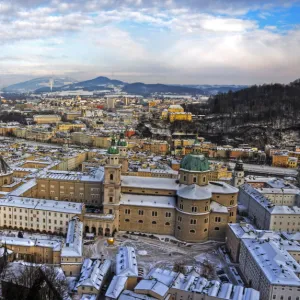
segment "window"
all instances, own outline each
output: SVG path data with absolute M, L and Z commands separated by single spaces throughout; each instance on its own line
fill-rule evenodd
M 179 206 L 182 211 L 183 209 L 183 204 L 179 204 L 181 205 Z
M 180 216 L 178 216 L 178 221 L 181 222 L 182 221 L 182 217 Z
M 230 212 L 230 216 L 233 216 L 234 214 L 234 212 Z
M 130 214 L 130 209 L 125 209 L 125 214 Z
M 181 230 L 181 227 L 179 226 L 176 228 L 179 230 Z
M 195 234 L 197 232 L 194 230 L 190 230 L 190 234 L 191 233 Z
M 113 210 L 111 209 L 109 209 L 109 214 L 113 214 Z
M 125 219 L 125 222 L 130 222 L 130 220 L 129 219 Z
M 204 223 L 208 223 L 208 219 L 207 217 L 204 221 Z
M 170 212 L 166 212 L 166 217 L 171 217 L 171 213 Z
M 139 220 L 138 223 L 143 223 L 143 220 Z
M 140 215 L 144 215 L 144 211 L 143 210 L 139 210 L 138 213 Z
M 152 216 L 156 216 L 155 217 L 157 216 L 157 211 L 152 211 Z
M 170 226 L 170 223 L 168 222 L 165 223 L 166 226 Z
M 112 181 L 114 178 L 113 174 L 110 174 L 110 180 Z
M 208 211 L 208 206 L 205 206 L 205 211 Z
M 184 174 L 183 179 L 185 182 L 186 180 L 186 176 Z
M 197 212 L 197 207 L 193 206 L 192 208 L 192 212 Z
M 157 224 L 157 222 L 156 221 L 152 221 L 152 224 Z
M 196 183 L 197 181 L 197 177 L 193 177 L 193 183 Z
M 230 205 L 233 205 L 234 204 L 234 200 L 231 200 L 230 203 Z
M 219 217 L 215 217 L 215 222 L 221 222 L 221 218 Z
M 203 183 L 206 182 L 206 177 L 203 177 Z
M 110 203 L 113 202 L 113 197 L 111 196 L 110 195 L 109 200 Z
M 197 220 L 195 219 L 191 219 L 190 222 L 190 224 L 195 225 L 197 222 Z
M 219 229 L 219 227 L 215 227 L 215 230 L 218 231 Z

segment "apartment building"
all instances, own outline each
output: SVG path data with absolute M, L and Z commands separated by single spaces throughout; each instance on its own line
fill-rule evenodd
M 51 170 L 41 175 L 37 179 L 37 198 L 48 199 L 63 201 L 70 201 L 80 203 L 93 204 L 98 206 L 102 204 L 103 200 L 103 187 L 104 169 L 99 167 L 94 173 L 86 174 L 80 172 L 62 171 Z
M 29 198 L 13 196 L 9 196 L 0 200 L 0 226 L 3 228 L 7 228 L 19 230 L 44 232 L 60 234 L 59 233 L 63 234 L 67 233 L 69 220 L 77 216 L 81 219 L 83 218 L 84 208 L 83 204 L 79 203 L 60 201 L 48 200 L 33 198 Z
M 276 194 L 276 188 L 275 190 L 265 189 L 257 189 L 248 184 L 241 185 L 238 199 L 240 212 L 246 213 L 252 219 L 254 224 L 260 229 L 283 231 L 292 231 L 290 232 L 300 231 L 300 208 L 298 204 L 299 191 L 291 194 L 289 190 L 285 193 L 277 190 L 278 194 Z M 270 194 L 270 199 L 266 196 Z
M 239 261 L 240 261 L 240 269 L 248 285 L 259 291 L 261 296 L 260 300 L 300 300 L 300 265 L 293 257 L 283 246 L 281 242 L 272 240 L 271 241 L 256 239 L 242 239 Z

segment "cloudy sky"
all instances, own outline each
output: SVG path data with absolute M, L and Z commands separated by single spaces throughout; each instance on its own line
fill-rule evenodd
M 291 1 L 277 0 L 127 0 L 0 0 L 0 86 L 26 79 L 47 75 L 62 76 L 69 76 L 79 80 L 89 79 L 98 76 L 106 76 L 130 82 L 141 81 L 148 83 L 221 84 L 248 84 L 274 82 L 289 82 L 300 77 L 300 0 Z

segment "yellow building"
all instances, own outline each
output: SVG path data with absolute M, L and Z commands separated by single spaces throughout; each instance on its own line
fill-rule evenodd
M 182 106 L 178 105 L 170 105 L 168 109 L 168 112 L 171 113 L 180 113 L 184 112 L 184 110 Z
M 289 157 L 287 153 L 283 153 L 279 152 L 278 153 L 274 153 L 272 157 L 272 166 L 281 167 L 288 167 L 288 165 Z
M 178 112 L 176 113 L 169 113 L 169 121 L 172 123 L 176 121 L 187 121 L 191 122 L 192 120 L 192 114 L 190 113 L 182 112 Z
M 86 128 L 86 125 L 84 124 L 80 124 L 64 123 L 60 123 L 62 124 L 58 124 L 56 128 L 58 132 L 59 131 L 71 131 L 69 130 L 80 131 L 82 129 Z
M 289 157 L 288 160 L 288 168 L 297 168 L 298 164 L 298 158 L 294 157 Z
M 55 124 L 61 121 L 61 116 L 57 115 L 34 115 L 33 117 L 34 121 L 38 124 Z
M 178 105 L 170 105 L 170 106 L 166 111 L 166 109 L 162 111 L 162 113 L 161 118 L 164 120 L 169 120 L 169 122 L 182 121 L 192 121 L 192 115 L 193 114 L 184 112 L 184 110 L 182 106 Z

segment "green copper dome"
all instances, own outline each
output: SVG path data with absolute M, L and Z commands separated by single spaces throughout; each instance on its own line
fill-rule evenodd
M 209 168 L 209 163 L 206 157 L 203 155 L 188 154 L 182 159 L 180 164 L 180 168 L 183 169 L 190 171 L 194 171 L 199 172 L 207 171 L 211 168 Z
M 126 147 L 127 145 L 127 144 L 126 140 L 119 140 L 117 143 L 118 146 L 121 146 Z
M 117 141 L 117 146 L 121 146 L 125 147 L 127 146 L 127 142 L 126 142 L 124 133 L 122 132 L 121 131 L 119 138 L 118 143 Z
M 116 146 L 112 146 L 108 149 L 107 153 L 110 154 L 119 154 L 119 150 Z
M 116 146 L 116 142 L 114 136 L 111 141 L 111 145 L 108 149 L 107 153 L 110 154 L 119 154 L 119 150 Z

